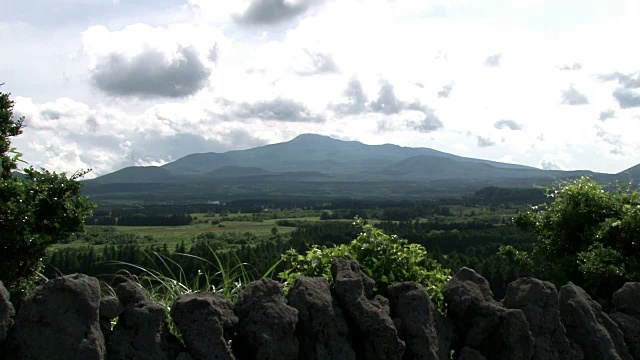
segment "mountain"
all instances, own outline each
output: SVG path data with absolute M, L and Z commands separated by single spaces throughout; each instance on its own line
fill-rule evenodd
M 209 176 L 215 178 L 232 178 L 236 177 L 259 176 L 264 176 L 272 173 L 261 168 L 255 167 L 228 166 L 227 166 L 225 166 L 216 169 L 206 173 Z
M 620 172 L 620 173 L 616 174 L 621 176 L 624 178 L 628 178 L 629 176 L 634 179 L 640 179 L 640 164 L 639 164 Z
M 416 156 L 423 155 L 456 159 L 461 161 L 486 163 L 497 167 L 518 169 L 530 167 L 462 157 L 427 148 L 412 148 L 389 144 L 381 145 L 366 145 L 356 141 L 343 141 L 320 135 L 303 134 L 287 142 L 269 145 L 251 149 L 221 153 L 208 153 L 188 155 L 162 167 L 175 174 L 191 174 L 206 173 L 221 167 L 230 166 L 259 167 L 272 172 L 301 171 L 317 171 L 330 174 L 347 174 L 351 175 L 356 172 L 379 170 L 396 162 Z
M 103 184 L 114 183 L 147 183 L 168 182 L 172 182 L 176 180 L 176 176 L 169 171 L 160 167 L 152 166 L 147 166 L 145 167 L 130 167 L 124 168 L 109 174 L 104 175 L 93 180 L 94 182 Z
M 255 197 L 288 197 L 415 198 L 451 196 L 472 192 L 487 186 L 512 187 L 546 187 L 556 180 L 589 175 L 602 182 L 610 182 L 629 175 L 640 178 L 640 164 L 620 174 L 600 174 L 589 171 L 568 171 L 544 170 L 527 166 L 463 157 L 427 148 L 411 148 L 391 144 L 379 145 L 368 145 L 355 141 L 344 141 L 320 135 L 304 134 L 286 142 L 249 149 L 219 153 L 192 154 L 160 167 L 130 167 L 84 182 L 84 192 L 95 200 L 107 202 L 151 201 L 197 202 L 206 199 L 219 199 L 226 200 Z

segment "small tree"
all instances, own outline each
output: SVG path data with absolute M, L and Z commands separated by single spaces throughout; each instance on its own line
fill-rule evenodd
M 24 288 L 33 281 L 33 277 L 42 266 L 42 259 L 46 254 L 47 247 L 82 229 L 85 218 L 91 215 L 93 205 L 87 198 L 80 195 L 81 184 L 75 181 L 89 171 L 76 172 L 71 177 L 42 169 L 38 171 L 30 167 L 24 169 L 24 176 L 19 176 L 15 173 L 21 154 L 11 147 L 11 138 L 22 134 L 24 118 L 15 119 L 13 113 L 14 102 L 9 98 L 10 94 L 0 92 L 0 268 L 0 281 L 13 290 Z
M 501 250 L 502 254 L 512 258 L 524 267 L 530 268 L 533 275 L 553 280 L 557 283 L 562 284 L 571 281 L 587 288 L 593 295 L 605 299 L 625 281 L 640 281 L 640 194 L 629 187 L 619 187 L 616 192 L 606 191 L 600 184 L 586 177 L 562 182 L 558 186 L 550 189 L 546 193 L 555 200 L 548 206 L 534 207 L 531 211 L 518 214 L 514 220 L 515 224 L 522 229 L 534 232 L 538 237 L 531 254 L 516 251 L 512 248 L 506 247 Z

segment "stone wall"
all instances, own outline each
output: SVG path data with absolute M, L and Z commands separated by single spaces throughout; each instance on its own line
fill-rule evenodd
M 137 285 L 124 278 L 116 278 L 113 285 L 117 297 L 101 298 L 98 280 L 81 274 L 70 275 L 51 280 L 39 287 L 25 300 L 16 315 L 0 282 L 0 359 L 109 359 L 113 360 L 150 359 L 158 360 L 269 359 L 464 359 L 547 360 L 600 359 L 640 360 L 640 283 L 628 283 L 613 295 L 614 312 L 609 315 L 580 288 L 570 283 L 557 290 L 553 284 L 530 278 L 522 278 L 510 284 L 504 300 L 496 301 L 486 280 L 471 269 L 464 268 L 444 287 L 444 296 L 448 306 L 447 318 L 440 315 L 423 289 L 415 283 L 407 282 L 390 286 L 384 296 L 373 295 L 374 282 L 361 272 L 357 262 L 338 259 L 331 266 L 336 285 L 332 288 L 324 278 L 298 278 L 286 297 L 279 282 L 262 280 L 247 285 L 236 304 L 218 294 L 208 293 L 184 295 L 171 308 L 170 315 L 182 338 L 180 342 L 169 330 L 169 320 L 164 309 L 147 298 Z M 111 320 L 116 318 L 116 326 L 111 328 Z

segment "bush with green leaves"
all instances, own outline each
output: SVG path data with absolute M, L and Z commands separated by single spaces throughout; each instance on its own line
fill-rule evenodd
M 528 212 L 519 213 L 514 219 L 515 224 L 522 229 L 536 234 L 538 238 L 531 253 L 520 252 L 507 246 L 501 250 L 502 254 L 525 267 L 529 267 L 532 275 L 549 279 L 561 284 L 571 281 L 584 287 L 594 295 L 602 299 L 607 298 L 626 281 L 640 281 L 640 194 L 629 186 L 618 186 L 617 191 L 607 191 L 602 185 L 587 177 L 560 182 L 558 186 L 548 189 L 546 194 L 555 200 L 549 205 L 534 207 Z
M 298 276 L 324 277 L 332 282 L 331 263 L 334 258 L 340 258 L 353 259 L 358 261 L 363 272 L 376 282 L 376 292 L 383 293 L 390 284 L 406 281 L 413 281 L 423 286 L 440 311 L 444 313 L 445 305 L 442 293 L 443 286 L 451 277 L 449 269 L 444 268 L 436 261 L 427 257 L 427 250 L 419 244 L 408 244 L 408 241 L 393 235 L 387 235 L 383 231 L 368 224 L 363 224 L 362 219 L 356 218 L 356 225 L 361 226 L 363 230 L 358 237 L 350 243 L 331 247 L 321 247 L 314 245 L 304 254 L 298 254 L 294 249 L 283 254 L 282 259 L 287 268 L 278 275 L 284 281 L 286 290 L 290 287 Z
M 66 238 L 72 233 L 82 229 L 85 217 L 90 216 L 93 206 L 87 198 L 80 195 L 81 184 L 77 180 L 87 172 L 77 172 L 70 176 L 44 170 L 38 171 L 30 167 L 24 169 L 24 176 L 15 175 L 21 154 L 11 147 L 10 138 L 21 134 L 24 118 L 15 119 L 13 115 L 14 102 L 9 98 L 9 93 L 0 93 L 0 280 L 13 291 L 29 287 L 38 271 L 42 266 L 42 259 L 46 254 L 47 247 Z

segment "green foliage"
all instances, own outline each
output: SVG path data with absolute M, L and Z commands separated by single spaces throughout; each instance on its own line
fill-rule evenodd
M 640 194 L 629 186 L 619 186 L 616 192 L 606 191 L 599 183 L 585 177 L 579 179 L 564 181 L 554 188 L 549 189 L 547 193 L 554 201 L 549 206 L 535 207 L 530 211 L 518 214 L 514 219 L 515 224 L 522 229 L 535 233 L 538 237 L 531 254 L 514 254 L 521 260 L 529 256 L 536 273 L 560 283 L 571 281 L 583 286 L 597 296 L 609 297 L 610 292 L 625 281 L 640 281 Z M 503 249 L 504 253 L 514 255 L 509 249 Z
M 10 137 L 22 134 L 23 118 L 17 119 L 13 117 L 13 102 L 9 98 L 9 94 L 0 92 L 0 205 L 0 280 L 13 290 L 27 288 L 36 280 L 35 276 L 40 268 L 47 246 L 57 242 L 82 229 L 84 218 L 91 214 L 92 205 L 86 197 L 80 196 L 81 183 L 75 181 L 87 172 L 78 172 L 69 177 L 64 174 L 53 173 L 46 170 L 37 171 L 30 167 L 24 170 L 25 178 L 14 176 L 21 154 L 11 147 Z
M 391 284 L 406 281 L 413 281 L 422 285 L 426 290 L 440 311 L 444 311 L 445 306 L 442 294 L 442 287 L 450 278 L 450 270 L 444 268 L 436 261 L 427 257 L 427 251 L 420 244 L 408 244 L 408 241 L 393 235 L 388 235 L 368 224 L 363 224 L 361 218 L 356 218 L 356 225 L 362 226 L 362 232 L 351 243 L 338 245 L 330 247 L 313 245 L 305 254 L 298 254 L 295 250 L 291 250 L 282 255 L 282 260 L 289 267 L 278 275 L 284 280 L 287 289 L 299 275 L 317 277 L 322 276 L 332 281 L 330 266 L 333 258 L 344 258 L 357 260 L 361 266 L 362 271 L 376 282 L 376 291 L 383 292 Z

